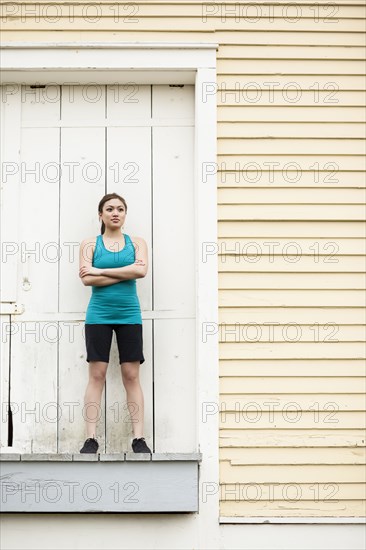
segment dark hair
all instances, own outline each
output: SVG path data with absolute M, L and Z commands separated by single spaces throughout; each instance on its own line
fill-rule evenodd
M 106 194 L 101 200 L 99 203 L 98 207 L 98 211 L 101 215 L 102 213 L 104 204 L 109 200 L 115 198 L 120 200 L 124 205 L 127 214 L 127 204 L 124 198 L 119 195 L 116 193 L 109 193 L 111 194 Z M 104 234 L 105 230 L 105 225 L 103 221 L 102 220 L 101 229 L 101 234 Z

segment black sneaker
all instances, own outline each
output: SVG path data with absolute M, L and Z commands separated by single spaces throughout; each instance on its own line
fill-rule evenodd
M 132 442 L 132 448 L 135 453 L 151 453 L 150 449 L 147 445 L 144 437 L 140 437 L 142 438 L 134 438 Z
M 98 449 L 99 445 L 95 438 L 87 438 L 83 446 L 80 450 L 80 453 L 96 453 Z

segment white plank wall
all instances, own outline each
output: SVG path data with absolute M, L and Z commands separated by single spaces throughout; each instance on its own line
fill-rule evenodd
M 87 88 L 64 86 L 47 89 L 46 98 L 55 93 L 55 101 L 39 99 L 39 90 L 23 89 L 24 103 L 21 110 L 18 97 L 1 108 L 10 108 L 11 102 L 18 102 L 17 115 L 21 111 L 21 159 L 27 172 L 20 183 L 19 237 L 28 249 L 39 253 L 22 262 L 18 256 L 18 275 L 16 290 L 8 297 L 25 305 L 25 313 L 15 318 L 17 330 L 12 339 L 11 362 L 11 399 L 23 406 L 24 414 L 14 415 L 14 447 L 23 452 L 78 452 L 85 435 L 83 398 L 88 376 L 85 345 L 84 314 L 92 289 L 83 286 L 78 276 L 78 253 L 81 240 L 100 234 L 97 206 L 105 192 L 117 192 L 126 199 L 128 207 L 124 233 L 145 238 L 149 252 L 149 269 L 147 277 L 136 281 L 143 317 L 144 362 L 140 369 L 144 398 L 144 434 L 154 451 L 183 452 L 196 450 L 196 397 L 194 341 L 195 305 L 194 227 L 191 223 L 193 208 L 193 145 L 194 87 L 130 86 L 100 86 Z M 133 434 L 119 363 L 116 339 L 114 335 L 97 433 L 102 452 L 130 451 L 130 440 Z M 3 400 L 9 384 L 6 363 L 2 373 Z M 2 424 L 2 445 L 6 444 L 7 424 L 5 415 Z M 16 120 L 9 117 L 4 120 L 9 124 Z M 29 171 L 39 166 L 36 175 Z

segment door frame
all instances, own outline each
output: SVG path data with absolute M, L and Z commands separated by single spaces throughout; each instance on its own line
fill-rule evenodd
M 219 514 L 219 402 L 218 323 L 218 267 L 217 218 L 216 97 L 217 90 L 216 71 L 216 57 L 217 43 L 178 43 L 142 42 L 138 43 L 74 42 L 53 42 L 45 43 L 10 42 L 1 44 L 0 51 L 2 61 L 1 84 L 12 87 L 28 84 L 113 84 L 131 82 L 138 84 L 193 84 L 195 88 L 195 133 L 194 156 L 195 231 L 196 289 L 196 319 L 195 342 L 197 374 L 196 400 L 198 407 L 197 450 L 203 454 L 200 466 L 200 512 L 209 523 L 212 535 L 216 531 Z M 207 522 L 200 522 L 207 527 Z

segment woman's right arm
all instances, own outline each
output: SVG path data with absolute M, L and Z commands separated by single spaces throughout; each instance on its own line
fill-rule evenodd
M 83 240 L 80 246 L 79 257 L 79 269 L 84 266 L 88 267 L 92 267 L 92 263 L 95 246 L 95 238 Z M 121 280 L 116 278 L 104 276 L 105 275 L 86 275 L 80 278 L 85 286 L 109 286 L 109 285 L 121 282 Z

